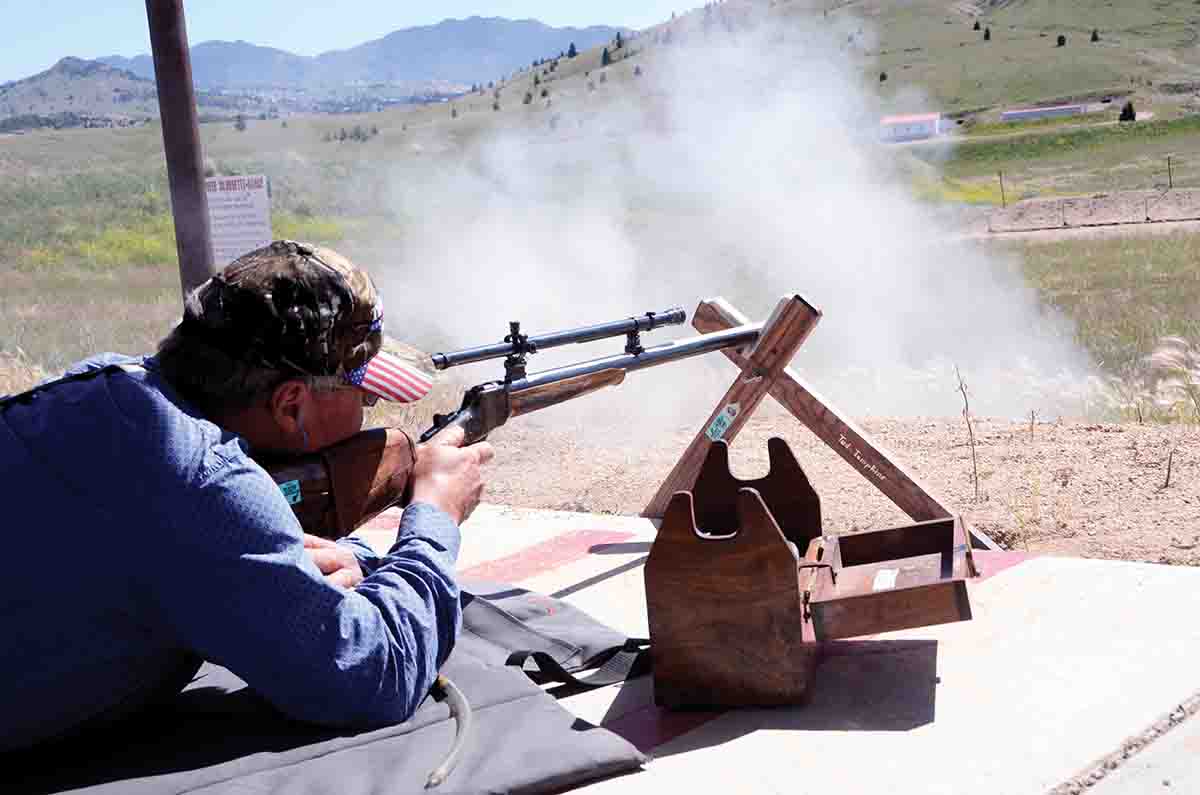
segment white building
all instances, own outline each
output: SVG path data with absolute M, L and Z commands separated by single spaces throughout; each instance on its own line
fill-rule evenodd
M 1001 122 L 1025 121 L 1085 114 L 1088 109 L 1087 104 L 1074 104 L 1054 106 L 1016 109 L 1006 110 L 1001 113 Z
M 944 128 L 941 113 L 927 113 L 921 114 L 887 116 L 880 120 L 880 132 L 882 140 L 889 142 L 895 142 L 919 140 L 932 138 L 937 136 L 943 132 Z

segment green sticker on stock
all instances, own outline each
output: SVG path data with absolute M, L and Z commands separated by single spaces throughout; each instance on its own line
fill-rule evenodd
M 289 504 L 293 505 L 302 501 L 300 482 L 297 479 L 279 484 L 279 488 L 287 500 Z
M 705 433 L 711 441 L 716 441 L 721 439 L 737 417 L 740 410 L 740 405 L 735 402 L 726 406 L 714 419 Z

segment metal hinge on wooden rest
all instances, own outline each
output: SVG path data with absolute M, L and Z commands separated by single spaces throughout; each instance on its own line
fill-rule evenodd
M 768 441 L 770 472 L 763 478 L 743 482 L 729 472 L 727 443 L 713 443 L 692 490 L 673 494 L 645 567 L 645 576 L 656 704 L 669 707 L 747 706 L 794 704 L 803 701 L 814 675 L 822 641 L 971 619 L 966 583 L 971 556 L 966 533 L 959 518 L 939 519 L 889 529 L 823 536 L 819 498 L 784 440 L 773 438 Z

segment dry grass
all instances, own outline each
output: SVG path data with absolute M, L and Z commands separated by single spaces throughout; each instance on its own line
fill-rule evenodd
M 126 268 L 95 271 L 83 268 L 62 267 L 36 272 L 0 271 L 0 350 L 12 353 L 20 350 L 27 359 L 51 374 L 59 372 L 74 362 L 105 350 L 134 355 L 152 352 L 158 342 L 180 317 L 181 305 L 178 275 L 169 267 Z
M 1076 339 L 1107 377 L 1109 402 L 1116 420 L 1141 422 L 1200 423 L 1200 354 L 1195 347 L 1200 339 L 1200 274 L 1194 265 L 1200 256 L 1200 234 L 1079 240 L 1021 246 L 1025 275 L 1046 302 L 1061 311 L 1074 322 Z
M 1191 415 L 1196 422 L 1200 422 L 1200 344 L 1194 346 L 1186 340 L 1175 336 L 1163 340 L 1159 347 L 1149 358 L 1150 375 L 1155 399 L 1165 408 L 1183 415 Z
M 1200 258 L 1200 234 L 1074 240 L 1028 244 L 1018 247 L 1024 261 L 1024 275 L 1043 297 L 1075 322 L 1077 339 L 1107 372 L 1118 374 L 1134 369 L 1143 369 L 1145 360 L 1166 336 L 1200 340 L 1200 273 L 1195 264 Z
M 26 357 L 23 352 L 10 352 L 0 351 L 0 396 L 15 394 L 27 390 L 48 377 L 46 371 Z

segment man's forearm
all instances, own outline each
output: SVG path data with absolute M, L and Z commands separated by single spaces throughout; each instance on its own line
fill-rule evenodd
M 405 661 L 414 709 L 432 684 L 438 669 L 449 655 L 461 626 L 461 603 L 455 568 L 460 542 L 460 529 L 446 513 L 428 503 L 414 503 L 406 507 L 398 529 L 396 541 L 385 556 L 380 556 L 372 572 L 354 590 L 374 604 L 395 636 L 408 638 L 411 657 Z
M 332 725 L 357 726 L 397 722 L 407 718 L 426 695 L 439 667 L 453 647 L 461 619 L 455 568 L 460 539 L 457 524 L 432 505 L 414 504 L 405 511 L 394 546 L 353 589 L 330 585 L 298 538 L 281 528 L 297 521 L 272 482 L 248 466 L 222 470 L 208 486 L 214 497 L 196 500 L 191 511 L 163 510 L 166 522 L 179 521 L 183 528 L 167 536 L 175 542 L 172 557 L 196 561 L 195 565 L 153 572 L 160 606 L 185 633 L 180 642 L 205 657 L 230 668 L 282 711 L 303 720 Z M 223 529 L 210 535 L 187 531 L 195 525 Z M 224 495 L 238 493 L 242 499 L 230 502 Z
M 357 536 L 348 536 L 336 541 L 338 545 L 348 549 L 354 554 L 358 561 L 363 577 L 370 576 L 384 560 L 365 540 Z

